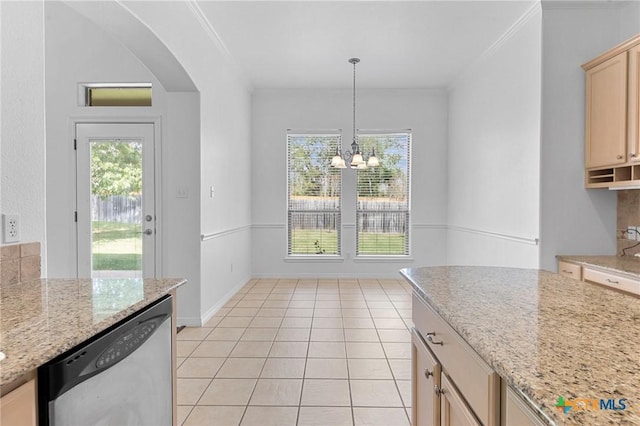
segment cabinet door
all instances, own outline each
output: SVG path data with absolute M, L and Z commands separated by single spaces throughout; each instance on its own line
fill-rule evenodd
M 524 426 L 543 426 L 544 424 L 533 411 L 516 394 L 512 389 L 505 384 L 503 387 L 503 393 L 504 397 L 503 404 L 503 417 L 502 426 L 509 426 L 513 425 Z
M 587 168 L 621 164 L 626 162 L 627 102 L 627 52 L 623 52 L 586 72 L 586 124 L 585 135 L 586 139 L 585 162 Z
M 640 161 L 640 44 L 629 51 L 629 67 L 628 90 L 628 135 L 629 155 L 631 161 Z
M 435 391 L 435 387 L 440 385 L 440 381 L 441 367 L 422 341 L 415 330 L 412 330 L 412 408 L 412 425 L 417 426 L 435 426 L 440 424 L 440 409 L 439 396 Z
M 441 426 L 462 426 L 466 425 L 481 426 L 481 424 L 476 418 L 462 397 L 452 383 L 446 374 L 442 373 L 441 376 Z
M 36 399 L 35 380 L 31 380 L 0 398 L 0 425 L 7 426 L 36 426 Z

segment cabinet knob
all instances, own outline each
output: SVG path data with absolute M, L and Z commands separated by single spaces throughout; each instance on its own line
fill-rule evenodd
M 424 373 L 425 378 L 429 379 L 429 377 L 433 376 L 433 372 L 430 372 L 427 368 L 426 370 L 425 368 Z
M 623 155 L 617 155 L 617 157 L 615 158 L 619 159 L 623 159 Z
M 445 390 L 441 388 L 437 385 L 435 385 L 434 388 L 434 393 L 438 396 L 440 396 L 444 394 L 445 392 Z
M 639 155 L 635 153 L 630 153 L 630 157 L 635 158 Z

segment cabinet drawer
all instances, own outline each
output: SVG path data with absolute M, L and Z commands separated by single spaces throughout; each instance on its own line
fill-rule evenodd
M 582 278 L 581 273 L 583 268 L 579 265 L 562 261 L 558 261 L 558 273 L 561 275 L 579 280 L 583 279 Z
M 484 425 L 499 425 L 499 414 L 500 378 L 450 326 L 443 321 L 434 310 L 414 295 L 413 300 L 413 320 L 416 328 L 420 335 L 427 343 L 428 348 L 433 352 L 442 366 L 442 370 L 449 375 L 476 415 Z
M 591 269 L 585 267 L 583 273 L 583 277 L 585 281 L 589 281 L 607 286 L 612 288 L 636 294 L 640 294 L 640 281 L 638 281 L 623 277 Z

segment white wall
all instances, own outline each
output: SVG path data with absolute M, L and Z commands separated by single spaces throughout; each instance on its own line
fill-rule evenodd
M 189 318 L 185 324 L 195 325 L 205 320 L 232 295 L 234 291 L 251 279 L 250 225 L 251 221 L 251 209 L 250 188 L 252 172 L 248 162 L 243 163 L 234 159 L 250 157 L 250 90 L 238 70 L 215 38 L 215 32 L 203 23 L 196 3 L 178 2 L 126 2 L 121 3 L 147 25 L 168 48 L 188 73 L 200 92 L 200 164 L 191 166 L 200 168 L 200 186 L 193 188 L 193 196 L 200 199 L 200 233 L 206 236 L 200 247 L 200 278 L 201 282 L 199 316 Z M 215 197 L 210 197 L 210 186 L 215 189 Z
M 44 1 L 24 2 L 0 2 L 1 78 L 0 97 L 1 111 L 0 115 L 1 163 L 0 167 L 1 183 L 0 213 L 19 214 L 21 224 L 20 229 L 23 242 L 38 241 L 42 243 L 42 255 L 46 249 L 45 220 L 45 126 L 44 103 Z M 46 274 L 46 259 L 44 259 L 42 272 Z
M 540 117 L 541 68 L 541 11 L 534 5 L 496 44 L 454 82 L 450 91 L 448 171 L 448 233 L 447 260 L 448 264 L 466 264 L 538 267 L 538 248 L 534 241 L 539 237 Z
M 640 1 L 636 0 L 625 2 L 620 9 L 620 20 L 619 31 L 620 29 L 619 37 L 621 40 L 625 40 L 634 36 L 640 33 Z
M 412 198 L 411 260 L 395 261 L 358 262 L 353 259 L 355 254 L 355 171 L 349 169 L 343 170 L 342 198 L 343 248 L 343 262 L 329 262 L 320 260 L 287 262 L 287 205 L 287 148 L 286 139 L 287 129 L 342 129 L 343 148 L 347 150 L 352 138 L 352 90 L 255 90 L 252 99 L 252 215 L 253 229 L 252 246 L 253 274 L 257 277 L 289 276 L 293 277 L 378 276 L 398 277 L 398 269 L 408 266 L 440 265 L 445 262 L 446 180 L 447 96 L 444 91 L 430 90 L 358 90 L 357 125 L 358 129 L 412 129 L 412 174 L 411 178 Z M 364 66 L 359 72 L 367 72 Z
M 569 3 L 558 5 L 543 3 L 543 101 L 541 157 L 541 268 L 554 271 L 558 268 L 555 256 L 559 254 L 602 254 L 613 255 L 616 251 L 616 193 L 605 189 L 584 190 L 584 121 L 585 77 L 580 65 L 592 59 L 630 36 L 629 31 L 621 31 L 621 8 L 614 4 L 609 7 L 586 7 L 582 5 L 573 6 Z
M 73 146 L 74 131 L 73 124 L 74 120 L 102 119 L 106 118 L 115 119 L 146 116 L 150 119 L 163 116 L 166 104 L 166 92 L 145 66 L 141 63 L 123 46 L 88 20 L 61 2 L 47 2 L 45 6 L 46 14 L 46 64 L 47 154 L 47 188 L 48 198 L 47 231 L 50 242 L 48 257 L 50 265 L 49 277 L 75 277 L 77 271 L 76 244 L 76 225 L 73 219 L 76 208 L 75 153 Z M 153 108 L 88 108 L 78 104 L 78 83 L 113 82 L 139 82 L 153 83 Z
M 76 277 L 76 227 L 72 217 L 75 210 L 75 153 L 73 149 L 74 121 L 128 121 L 134 119 L 142 121 L 158 121 L 160 133 L 156 135 L 157 153 L 160 158 L 157 186 L 159 195 L 160 209 L 156 211 L 158 234 L 162 241 L 162 251 L 157 258 L 161 261 L 161 275 L 187 278 L 188 283 L 178 290 L 178 321 L 182 322 L 186 318 L 200 317 L 199 197 L 197 196 L 199 184 L 199 98 L 197 93 L 166 92 L 162 84 L 147 67 L 116 39 L 68 6 L 59 2 L 46 2 L 46 65 L 47 149 L 47 220 L 49 277 Z M 153 106 L 146 108 L 86 108 L 78 104 L 78 84 L 92 82 L 151 82 L 153 86 Z M 190 198 L 176 198 L 177 188 L 191 188 L 192 194 Z

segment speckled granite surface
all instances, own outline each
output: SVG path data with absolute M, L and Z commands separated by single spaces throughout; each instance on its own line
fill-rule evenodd
M 617 256 L 573 256 L 557 255 L 557 259 L 575 263 L 585 266 L 591 266 L 603 270 L 607 270 L 619 274 L 628 276 L 633 279 L 640 279 L 640 257 L 628 256 L 623 257 Z
M 8 384 L 25 374 L 146 306 L 187 281 L 180 279 L 92 279 L 80 280 L 40 279 L 19 284 L 3 285 L 0 289 L 0 351 L 5 352 L 6 358 L 0 362 L 0 385 Z
M 640 299 L 545 271 L 488 267 L 430 267 L 402 269 L 401 273 L 413 286 L 416 294 L 435 309 L 513 389 L 523 394 L 552 422 L 559 424 L 621 424 L 640 425 Z M 623 411 L 604 410 L 584 411 L 573 409 L 565 414 L 555 406 L 559 396 L 569 399 L 584 398 L 627 399 L 628 408 Z

